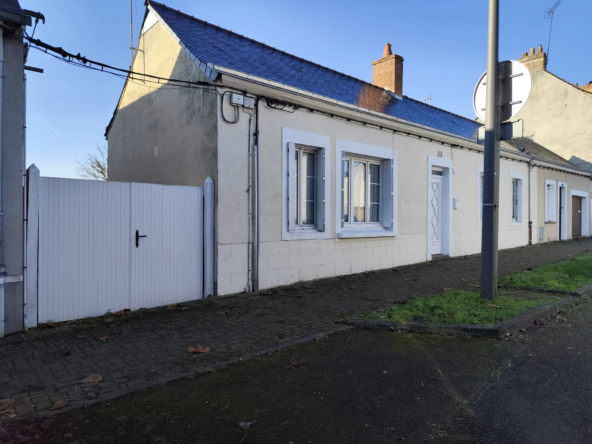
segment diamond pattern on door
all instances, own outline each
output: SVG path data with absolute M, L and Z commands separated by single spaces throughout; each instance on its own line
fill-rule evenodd
M 439 188 L 440 184 L 436 182 L 431 183 L 433 193 L 431 201 L 432 210 L 433 210 L 431 221 L 433 231 L 432 232 L 432 240 L 439 240 L 439 210 L 438 212 L 439 206 Z

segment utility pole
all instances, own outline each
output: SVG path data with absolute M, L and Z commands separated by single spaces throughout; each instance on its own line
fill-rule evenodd
M 497 294 L 498 264 L 498 231 L 499 209 L 499 176 L 500 162 L 499 131 L 499 75 L 498 55 L 499 35 L 499 0 L 489 0 L 488 41 L 485 130 L 485 142 L 484 165 L 482 241 L 480 294 L 482 299 L 489 300 L 493 299 Z

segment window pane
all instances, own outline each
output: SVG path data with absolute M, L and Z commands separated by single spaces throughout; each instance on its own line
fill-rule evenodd
M 312 225 L 314 224 L 315 212 L 315 203 L 313 202 L 307 201 L 305 207 L 303 211 L 302 220 L 302 224 L 305 225 Z
M 343 165 L 344 182 L 343 183 L 344 188 L 343 197 L 344 200 L 343 205 L 343 220 L 346 224 L 350 222 L 349 217 L 349 213 L 350 197 L 349 199 L 350 187 L 349 173 L 350 161 L 348 160 L 344 160 Z
M 302 152 L 302 173 L 306 173 L 306 177 L 301 178 L 303 187 L 302 194 L 303 203 L 301 221 L 302 225 L 313 225 L 315 222 L 315 174 L 315 164 L 316 158 L 314 153 L 306 152 Z
M 375 204 L 371 203 L 370 206 L 370 222 L 379 222 L 379 204 Z
M 370 184 L 379 184 L 380 182 L 380 165 L 370 164 L 369 167 Z
M 299 156 L 300 153 L 299 150 L 296 150 L 295 155 L 295 179 L 294 177 L 295 183 L 295 200 L 294 204 L 296 209 L 295 214 L 295 226 L 298 226 L 298 222 L 299 206 Z
M 354 172 L 353 170 L 354 178 L 353 186 L 354 210 L 354 222 L 365 222 L 366 220 L 365 210 L 366 204 L 366 164 L 354 161 Z

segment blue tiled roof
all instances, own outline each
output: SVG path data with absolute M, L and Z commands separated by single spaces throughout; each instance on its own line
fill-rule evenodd
M 150 4 L 193 55 L 203 63 L 209 63 L 287 85 L 299 89 L 415 123 L 466 138 L 476 139 L 479 124 L 469 119 L 448 112 L 407 97 L 399 99 L 390 92 L 366 82 L 311 62 L 187 15 L 151 0 Z

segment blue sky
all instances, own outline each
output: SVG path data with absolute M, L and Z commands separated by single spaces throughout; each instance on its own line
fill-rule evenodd
M 214 2 L 201 0 L 166 0 L 167 5 L 288 52 L 371 82 L 373 61 L 381 58 L 385 42 L 391 42 L 394 52 L 404 57 L 404 94 L 422 101 L 432 92 L 433 105 L 470 118 L 475 117 L 472 107 L 472 95 L 475 84 L 486 67 L 487 0 L 364 1 L 306 0 L 291 2 L 264 0 Z M 75 160 L 83 158 L 98 145 L 106 144 L 104 130 L 112 115 L 124 82 L 116 77 L 71 66 L 36 51 L 31 51 L 27 64 L 45 69 L 44 75 L 28 71 L 27 127 L 27 164 L 36 163 L 44 176 L 77 177 Z M 23 8 L 42 12 L 47 20 L 45 25 L 39 24 L 34 36 L 48 43 L 114 66 L 126 68 L 130 65 L 129 0 L 19 0 Z M 588 24 L 592 13 L 592 0 L 563 0 L 556 12 L 553 24 L 549 70 L 570 82 L 587 83 L 592 80 L 592 27 Z M 524 51 L 539 44 L 547 51 L 549 21 L 543 15 L 557 0 L 501 0 L 500 60 L 518 59 Z M 132 0 L 135 42 L 144 16 L 144 0 Z

